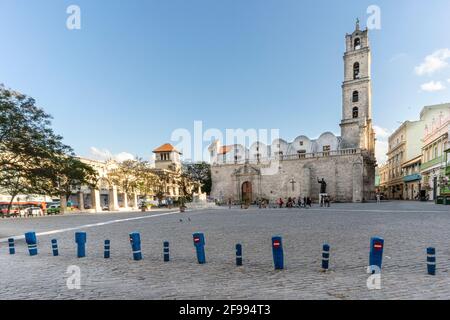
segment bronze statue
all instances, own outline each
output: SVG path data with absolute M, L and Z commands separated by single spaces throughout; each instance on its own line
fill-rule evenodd
M 320 191 L 321 194 L 326 194 L 326 187 L 327 185 L 323 177 L 322 180 L 319 180 L 318 178 L 318 183 L 321 184 Z

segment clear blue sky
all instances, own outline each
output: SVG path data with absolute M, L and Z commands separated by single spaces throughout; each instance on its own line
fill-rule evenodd
M 399 0 L 376 1 L 222 0 L 156 0 L 150 1 L 52 0 L 40 1 L 18 0 L 0 0 L 0 82 L 34 97 L 43 108 L 54 117 L 53 126 L 80 155 L 89 156 L 91 147 L 108 150 L 114 154 L 126 152 L 148 158 L 153 148 L 169 140 L 173 130 L 177 128 L 193 129 L 193 120 L 202 120 L 206 128 L 280 128 L 282 137 L 290 141 L 302 133 L 313 138 L 325 131 L 340 132 L 339 123 L 341 116 L 341 89 L 345 32 L 353 32 L 356 17 L 360 17 L 363 28 L 367 19 L 366 8 L 374 3 L 381 8 L 381 30 L 371 31 L 373 62 L 373 115 L 376 126 L 392 130 L 398 125 L 397 121 L 415 119 L 423 106 L 450 101 L 450 69 L 443 67 L 431 74 L 418 75 L 414 68 L 424 63 L 425 57 L 440 49 L 450 48 L 450 0 L 421 1 Z M 81 7 L 81 30 L 71 31 L 66 28 L 66 7 L 75 3 Z M 420 90 L 421 85 L 432 81 L 431 87 L 446 87 L 437 91 Z

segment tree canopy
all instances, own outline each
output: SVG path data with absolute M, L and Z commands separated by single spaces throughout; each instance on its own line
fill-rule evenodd
M 209 194 L 211 191 L 212 182 L 211 177 L 211 168 L 209 163 L 203 162 L 197 163 L 183 163 L 183 169 L 182 167 L 183 174 L 191 180 L 200 182 L 202 185 L 202 192 Z
M 38 106 L 33 98 L 6 88 L 0 84 L 0 189 L 11 196 L 11 204 L 17 194 L 36 194 L 61 196 L 69 194 L 69 190 L 76 185 L 91 183 L 95 175 L 94 170 L 74 157 L 72 148 L 64 144 L 61 136 L 56 134 L 51 127 L 51 116 Z

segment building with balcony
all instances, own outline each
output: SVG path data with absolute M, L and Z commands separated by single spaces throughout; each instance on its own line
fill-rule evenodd
M 406 121 L 389 137 L 388 142 L 389 146 L 387 155 L 388 159 L 386 164 L 386 168 L 383 168 L 383 172 L 387 175 L 383 183 L 386 195 L 390 199 L 405 199 L 405 189 L 406 185 L 404 179 L 404 175 L 403 166 L 421 155 L 421 145 L 420 138 L 422 134 L 424 126 L 423 122 L 419 120 L 420 121 Z
M 387 196 L 387 186 L 389 179 L 389 167 L 386 162 L 385 164 L 378 166 L 379 183 L 378 184 L 376 192 L 381 194 L 385 196 Z
M 420 169 L 422 156 L 420 155 L 412 159 L 403 163 L 402 167 L 403 181 L 404 185 L 403 190 L 403 194 L 402 198 L 406 200 L 414 200 L 418 199 L 420 193 L 421 187 L 421 179 Z
M 439 105 L 427 106 L 423 108 L 420 114 L 420 119 L 416 121 L 405 121 L 389 138 L 388 160 L 380 169 L 380 192 L 384 193 L 389 199 L 417 199 L 420 190 L 427 190 L 430 200 L 434 199 L 439 193 L 439 188 L 442 172 L 445 172 L 445 148 L 448 138 L 449 110 L 450 104 L 441 104 Z
M 446 147 L 444 157 L 445 155 L 445 174 L 443 186 L 442 186 L 440 191 L 441 195 L 450 196 L 450 147 L 450 141 L 448 141 Z M 450 133 L 450 128 L 449 130 L 449 135 Z
M 421 167 L 422 185 L 428 194 L 429 200 L 435 200 L 437 196 L 441 195 L 441 188 L 443 192 L 446 187 L 445 182 L 447 161 L 446 152 L 448 144 L 448 138 L 450 127 L 450 104 L 439 104 L 441 105 L 429 106 L 424 108 L 421 113 L 421 118 L 424 118 L 425 126 L 422 141 L 422 162 Z

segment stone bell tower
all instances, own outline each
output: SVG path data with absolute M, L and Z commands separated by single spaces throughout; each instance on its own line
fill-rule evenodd
M 359 21 L 357 19 L 355 30 L 352 34 L 346 34 L 346 51 L 344 55 L 344 81 L 342 85 L 342 115 L 341 128 L 342 148 L 359 148 L 367 151 L 372 155 L 374 154 L 375 140 L 375 135 L 372 126 L 372 109 L 371 68 L 371 53 L 369 41 L 368 30 L 360 30 Z

